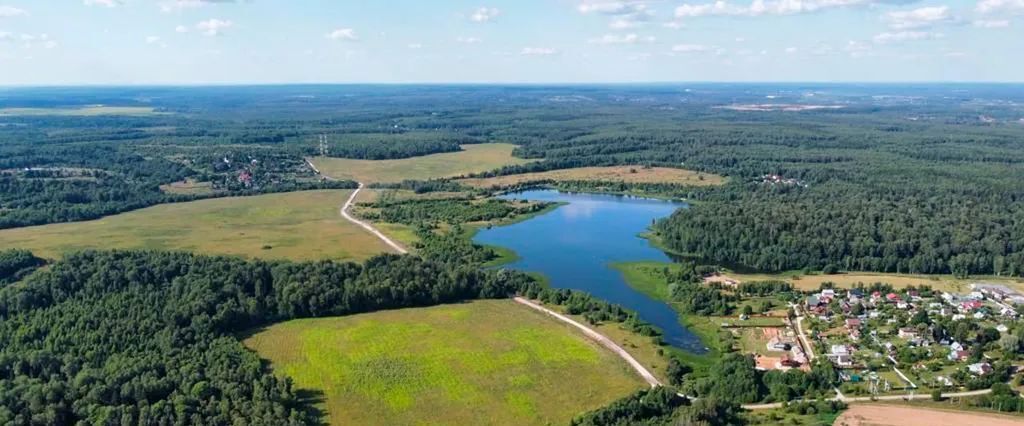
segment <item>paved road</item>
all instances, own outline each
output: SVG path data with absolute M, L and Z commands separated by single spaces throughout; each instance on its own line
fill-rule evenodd
M 350 215 L 348 210 L 349 210 L 358 194 L 363 188 L 363 184 L 360 182 L 358 188 L 353 192 L 340 209 L 341 216 L 347 220 L 363 228 L 380 239 L 398 253 L 403 254 L 407 254 L 408 252 L 405 248 L 385 235 L 370 224 L 360 220 Z

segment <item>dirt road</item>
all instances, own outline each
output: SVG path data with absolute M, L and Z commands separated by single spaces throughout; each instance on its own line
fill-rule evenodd
M 605 336 L 582 324 L 566 316 L 551 310 L 531 301 L 521 297 L 515 297 L 514 300 L 519 303 L 547 314 L 580 330 L 588 337 L 610 350 L 623 359 L 652 387 L 661 386 L 661 382 L 647 369 L 626 351 L 614 342 Z
M 360 220 L 350 215 L 348 211 L 352 205 L 359 192 L 363 189 L 363 184 L 360 182 L 358 188 L 353 192 L 340 209 L 341 216 L 347 220 L 363 228 L 377 237 L 397 252 L 401 254 L 407 254 L 408 252 L 405 248 L 385 235 L 370 224 Z
M 360 220 L 350 215 L 348 211 L 353 204 L 359 192 L 363 189 L 364 185 L 360 182 L 357 189 L 353 192 L 340 209 L 340 215 L 347 220 L 361 227 L 377 237 L 399 254 L 407 254 L 408 252 L 403 246 L 388 237 L 370 224 Z M 314 165 L 310 159 L 306 158 L 305 160 L 308 166 L 317 174 L 328 180 L 336 180 L 332 177 L 324 174 Z

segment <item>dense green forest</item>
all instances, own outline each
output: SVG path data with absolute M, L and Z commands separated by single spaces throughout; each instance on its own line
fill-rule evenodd
M 422 199 L 392 200 L 385 191 L 375 203 L 367 205 L 374 210 L 360 214 L 369 220 L 412 225 L 425 224 L 432 226 L 439 224 L 464 224 L 472 222 L 492 221 L 513 219 L 519 216 L 539 212 L 549 207 L 551 203 L 543 203 L 497 199 L 477 200 L 470 198 Z
M 0 286 L 15 282 L 23 278 L 36 269 L 44 265 L 46 261 L 37 257 L 29 251 L 18 249 L 7 249 L 5 250 L 0 250 Z

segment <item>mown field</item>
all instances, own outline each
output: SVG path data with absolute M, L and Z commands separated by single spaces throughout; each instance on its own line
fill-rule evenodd
M 127 248 L 192 251 L 200 253 L 300 260 L 330 259 L 361 260 L 387 251 L 387 247 L 372 235 L 340 217 L 338 209 L 351 192 L 347 190 L 322 190 L 243 197 L 223 198 L 161 205 L 90 221 L 0 230 L 0 247 L 24 248 L 46 257 L 55 258 L 68 251 L 92 248 Z
M 405 159 L 385 160 L 365 160 L 319 157 L 310 159 L 324 175 L 339 179 L 350 179 L 365 183 L 384 182 L 397 182 L 407 179 L 423 180 L 432 178 L 451 177 L 470 173 L 487 171 L 507 165 L 523 164 L 532 161 L 511 157 L 515 145 L 499 143 L 464 145 L 461 152 L 435 154 Z
M 883 273 L 853 273 L 808 275 L 797 273 L 771 274 L 750 274 L 728 273 L 726 275 L 741 282 L 746 281 L 777 279 L 791 282 L 796 288 L 807 291 L 818 290 L 823 282 L 831 282 L 839 287 L 849 288 L 859 283 L 868 285 L 878 282 L 888 283 L 897 288 L 926 285 L 941 291 L 964 293 L 970 291 L 970 283 L 989 282 L 1003 284 L 1019 290 L 1024 290 L 1024 281 L 1002 277 L 983 276 L 964 278 L 957 278 L 950 275 L 918 275 Z
M 640 166 L 612 166 L 608 167 L 586 167 L 538 172 L 479 179 L 465 179 L 460 182 L 474 187 L 483 188 L 514 185 L 518 183 L 541 180 L 570 181 L 603 181 L 637 183 L 666 183 L 695 186 L 706 186 L 721 185 L 726 180 L 722 177 L 717 175 L 680 169 L 659 167 L 649 168 L 644 168 Z
M 604 405 L 645 385 L 621 360 L 556 320 L 506 300 L 379 312 L 345 317 L 295 320 L 275 325 L 247 338 L 244 343 L 270 362 L 275 372 L 292 378 L 297 387 L 324 394 L 320 407 L 331 424 L 567 424 L 575 415 Z

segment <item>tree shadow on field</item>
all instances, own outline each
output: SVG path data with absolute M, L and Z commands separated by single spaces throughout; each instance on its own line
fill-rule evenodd
M 317 419 L 314 425 L 319 426 L 328 426 L 327 417 L 327 413 L 316 405 L 325 403 L 325 395 L 323 391 L 314 389 L 294 389 L 299 405 L 295 408 L 307 414 L 311 418 Z

